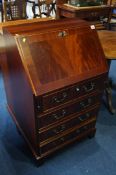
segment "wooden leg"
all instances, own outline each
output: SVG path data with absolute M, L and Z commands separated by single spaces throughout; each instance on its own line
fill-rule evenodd
M 41 160 L 35 160 L 34 163 L 35 161 L 35 166 L 38 167 L 42 166 L 43 165 L 45 160 L 43 159 L 39 159 Z
M 88 136 L 89 139 L 91 139 L 95 136 L 96 130 L 95 128 L 95 130 L 91 132 Z
M 112 81 L 109 77 L 109 79 L 106 84 L 105 90 L 107 102 L 108 109 L 113 115 L 116 111 L 113 106 L 112 103 Z M 107 61 L 109 68 L 110 71 L 111 60 L 112 59 L 108 59 Z
M 113 115 L 116 111 L 113 106 L 112 103 L 112 83 L 111 78 L 106 85 L 106 90 L 105 88 L 106 95 L 108 106 L 109 111 L 110 111 Z

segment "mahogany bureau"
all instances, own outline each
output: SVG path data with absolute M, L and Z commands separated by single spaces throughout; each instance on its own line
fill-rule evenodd
M 3 70 L 4 80 L 7 98 L 8 108 L 18 128 L 24 137 L 32 151 L 36 159 L 41 161 L 44 158 L 59 149 L 75 141 L 78 141 L 88 136 L 93 137 L 96 130 L 95 125 L 101 101 L 102 94 L 107 77 L 107 64 L 96 30 L 89 26 L 87 22 L 75 19 L 66 19 L 62 20 L 59 20 L 34 23 L 11 26 L 3 28 L 6 53 L 3 60 Z

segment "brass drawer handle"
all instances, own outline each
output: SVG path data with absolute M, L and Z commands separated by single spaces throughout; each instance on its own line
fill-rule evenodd
M 64 101 L 66 99 L 67 95 L 67 93 L 65 92 L 63 93 L 61 98 L 55 97 L 53 97 L 52 101 L 56 103 L 60 103 Z
M 90 97 L 87 101 L 87 104 L 84 103 L 86 102 L 80 102 L 81 107 L 86 108 L 90 106 L 92 102 L 92 99 Z
M 90 117 L 90 113 L 87 113 L 85 114 L 88 119 Z
M 65 141 L 65 139 L 66 138 L 62 137 L 60 138 L 55 142 L 52 142 L 53 145 L 56 146 L 59 144 L 62 144 L 60 143 Z
M 81 122 L 85 120 L 90 117 L 90 114 L 88 113 L 87 112 L 84 116 L 80 116 L 79 119 Z
M 85 130 L 89 129 L 88 125 L 85 125 L 83 128 L 83 130 Z
M 59 119 L 64 117 L 66 115 L 66 111 L 64 110 L 62 110 L 61 115 L 53 114 L 53 116 L 56 120 L 60 120 Z
M 80 90 L 80 88 L 78 87 L 76 87 L 76 92 L 79 92 Z
M 80 134 L 81 132 L 80 128 L 79 130 L 78 128 L 76 131 L 76 134 Z
M 81 115 L 79 118 L 79 119 L 81 122 L 85 120 L 85 117 L 84 119 Z
M 91 82 L 90 85 L 90 87 L 88 87 L 84 85 L 83 87 L 85 91 L 85 92 L 89 92 L 93 90 L 94 90 L 95 84 Z
M 66 140 L 63 138 L 64 137 L 60 138 L 60 141 L 64 142 Z
M 59 129 L 55 129 L 52 131 L 56 134 L 58 134 L 64 131 L 65 129 L 65 125 L 61 125 Z

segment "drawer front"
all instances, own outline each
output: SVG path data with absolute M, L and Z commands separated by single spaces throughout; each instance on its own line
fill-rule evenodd
M 43 146 L 41 146 L 41 154 L 45 154 L 44 153 L 49 151 L 53 149 L 55 149 L 63 144 L 64 144 L 69 141 L 70 141 L 79 137 L 81 133 L 82 134 L 83 133 L 84 134 L 85 132 L 85 135 L 87 131 L 93 128 L 95 128 L 95 122 L 93 122 L 89 124 L 79 128 L 72 132 L 66 135 L 59 138 L 54 141 L 47 144 Z
M 46 95 L 42 97 L 42 111 L 49 110 L 49 109 L 63 104 L 64 103 L 69 102 L 69 101 L 79 97 L 81 97 L 85 95 L 89 95 L 87 94 L 92 93 L 96 91 L 101 91 L 103 88 L 104 82 L 106 78 L 106 74 L 105 76 L 100 77 L 96 79 L 94 79 L 87 81 L 82 82 L 69 87 L 69 88 L 64 89 L 51 94 Z
M 96 108 L 83 114 L 78 116 L 75 116 L 75 118 L 72 118 L 72 119 L 65 122 L 66 123 L 61 123 L 61 124 L 51 128 L 52 129 L 50 129 L 46 131 L 39 132 L 39 141 L 41 142 L 51 138 L 52 137 L 56 137 L 56 136 L 61 134 L 69 129 L 76 127 L 80 124 L 81 124 L 89 120 L 97 115 L 98 108 Z
M 40 128 L 45 127 L 48 125 L 55 123 L 53 122 L 58 122 L 63 119 L 68 119 L 70 115 L 75 115 L 75 113 L 78 113 L 84 110 L 91 109 L 93 105 L 94 107 L 95 105 L 100 103 L 101 95 L 100 93 L 99 95 L 87 97 L 80 101 L 76 102 L 72 104 L 70 104 L 65 107 L 60 109 L 48 114 L 44 115 L 39 115 L 38 127 Z
M 85 19 L 90 18 L 95 18 L 100 16 L 104 16 L 107 17 L 110 12 L 110 9 L 104 9 L 100 8 L 102 9 L 96 9 L 98 10 L 94 9 L 92 11 L 92 8 L 90 12 L 89 10 L 89 12 L 85 10 L 85 11 L 80 12 L 80 11 L 76 13 L 76 15 L 77 17 Z

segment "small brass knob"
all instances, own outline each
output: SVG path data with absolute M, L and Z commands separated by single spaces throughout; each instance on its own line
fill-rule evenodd
M 27 42 L 26 41 L 26 38 L 25 37 L 22 39 L 23 43 Z

